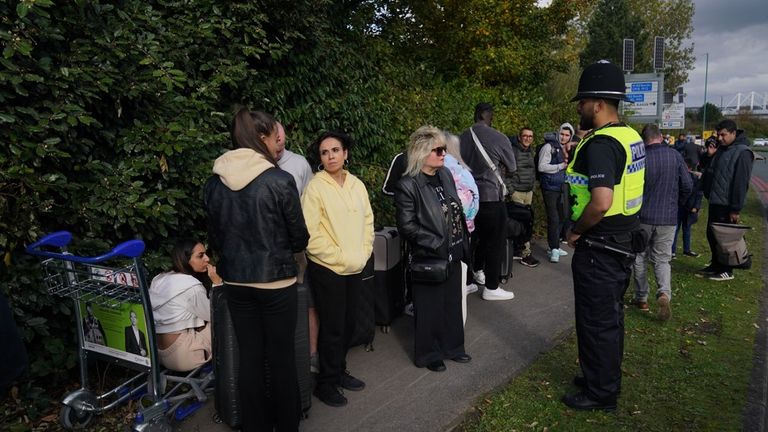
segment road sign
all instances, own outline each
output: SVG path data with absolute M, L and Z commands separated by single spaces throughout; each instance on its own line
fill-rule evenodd
M 681 103 L 671 103 L 669 104 L 664 104 L 662 116 L 662 129 L 685 129 L 685 104 Z
M 632 116 L 658 116 L 659 92 L 659 81 L 652 81 L 627 82 L 626 85 L 627 98 L 633 103 L 626 104 L 624 108 L 626 113 Z

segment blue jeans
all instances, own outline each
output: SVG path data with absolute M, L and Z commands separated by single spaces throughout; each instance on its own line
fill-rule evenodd
M 690 211 L 683 207 L 679 207 L 678 210 L 677 226 L 675 232 L 671 250 L 672 254 L 676 253 L 676 245 L 678 234 L 682 226 L 683 250 L 685 252 L 691 252 L 691 239 L 692 225 L 689 221 L 689 217 Z

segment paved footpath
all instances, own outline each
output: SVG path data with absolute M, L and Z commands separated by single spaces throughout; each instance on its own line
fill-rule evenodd
M 343 408 L 328 407 L 314 397 L 308 419 L 302 422 L 301 431 L 431 432 L 451 430 L 456 427 L 482 396 L 501 387 L 535 360 L 538 355 L 552 348 L 573 325 L 573 298 L 570 265 L 572 250 L 566 247 L 570 254 L 554 265 L 545 260 L 544 241 L 534 246 L 534 255 L 543 261 L 537 268 L 527 268 L 515 261 L 514 276 L 504 285 L 515 292 L 515 299 L 508 301 L 483 301 L 479 292 L 468 297 L 468 316 L 465 332 L 465 348 L 474 359 L 466 365 L 447 361 L 448 371 L 437 373 L 415 367 L 412 362 L 413 340 L 413 319 L 405 315 L 396 319 L 388 335 L 376 330 L 373 352 L 366 352 L 360 347 L 353 348 L 348 355 L 348 367 L 351 373 L 367 383 L 363 392 L 344 392 L 350 402 Z M 177 431 L 217 432 L 231 430 L 227 425 L 213 423 L 214 401 L 209 401 L 201 410 L 177 426 Z

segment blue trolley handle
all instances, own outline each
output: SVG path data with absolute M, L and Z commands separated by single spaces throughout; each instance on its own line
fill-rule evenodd
M 40 250 L 41 247 L 48 246 L 60 248 L 64 248 L 71 241 L 72 237 L 71 233 L 64 231 L 59 231 L 47 235 L 38 241 L 30 245 L 25 249 L 28 254 L 42 257 L 53 258 L 85 264 L 95 264 L 120 256 L 131 258 L 136 258 L 142 255 L 145 248 L 144 242 L 140 240 L 130 240 L 119 244 L 110 251 L 102 255 L 94 257 L 84 257 L 63 253 L 58 253 Z

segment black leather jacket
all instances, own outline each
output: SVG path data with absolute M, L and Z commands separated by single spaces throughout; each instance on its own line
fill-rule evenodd
M 462 258 L 465 262 L 469 260 L 469 239 L 463 212 L 461 216 L 464 226 L 462 231 L 463 239 L 460 250 L 449 251 L 451 227 L 444 217 L 440 202 L 437 197 L 433 188 L 428 184 L 426 175 L 420 172 L 417 176 L 413 177 L 406 175 L 400 180 L 395 191 L 396 217 L 398 231 L 410 244 L 412 248 L 411 253 L 412 257 L 422 257 L 448 259 L 451 253 L 454 262 Z M 440 167 L 438 174 L 446 195 L 451 197 L 461 206 L 453 179 L 448 169 Z
M 208 239 L 211 247 L 218 255 L 217 272 L 225 281 L 244 283 L 264 283 L 291 278 L 297 275 L 297 266 L 293 253 L 302 251 L 306 248 L 309 237 L 304 220 L 297 189 L 292 176 L 278 168 L 270 168 L 260 174 L 241 190 L 233 191 L 224 184 L 218 175 L 211 176 L 204 187 L 204 204 L 208 219 Z

